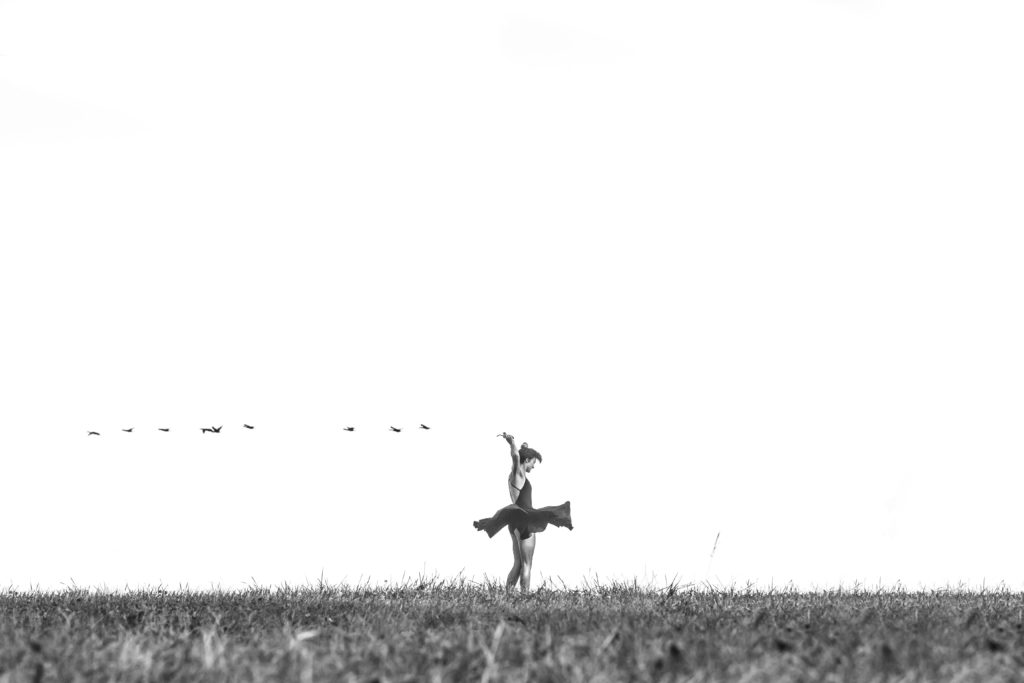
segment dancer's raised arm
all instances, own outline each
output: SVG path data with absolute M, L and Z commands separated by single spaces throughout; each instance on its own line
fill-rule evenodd
M 509 445 L 512 459 L 512 473 L 518 473 L 522 471 L 522 469 L 518 450 L 516 446 L 514 436 L 503 432 L 500 436 L 504 438 Z

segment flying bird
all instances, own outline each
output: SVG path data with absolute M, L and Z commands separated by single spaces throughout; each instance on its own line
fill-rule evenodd
M 426 425 L 421 423 L 420 426 L 421 429 L 429 430 L 430 428 L 431 427 L 427 426 Z
M 122 429 L 123 432 L 130 433 L 133 431 L 133 428 L 130 428 L 126 429 Z
M 392 426 L 389 428 L 394 432 L 401 432 L 401 430 L 400 428 L 396 428 Z
M 164 432 L 168 432 L 169 430 L 169 428 L 158 428 L 158 430 Z
M 247 424 L 243 424 L 243 427 L 247 429 L 253 429 L 255 428 L 251 425 Z
M 351 432 L 355 430 L 355 428 L 353 427 L 344 427 L 343 430 Z
M 210 431 L 214 433 L 220 433 L 221 429 L 222 429 L 223 425 L 219 427 L 210 427 Z
M 88 431 L 87 436 L 95 435 L 99 436 L 100 434 L 99 432 L 93 431 Z

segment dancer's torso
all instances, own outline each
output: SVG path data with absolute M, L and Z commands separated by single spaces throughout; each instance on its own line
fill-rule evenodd
M 523 478 L 521 487 L 516 486 L 516 479 L 514 475 L 510 475 L 509 480 L 509 488 L 510 496 L 515 504 L 523 508 L 532 509 L 532 486 L 527 478 Z

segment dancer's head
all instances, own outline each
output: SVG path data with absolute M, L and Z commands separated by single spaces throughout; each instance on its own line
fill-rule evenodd
M 519 450 L 519 459 L 525 472 L 530 472 L 537 463 L 542 462 L 542 457 L 540 453 L 534 449 L 527 446 L 527 444 L 523 443 Z

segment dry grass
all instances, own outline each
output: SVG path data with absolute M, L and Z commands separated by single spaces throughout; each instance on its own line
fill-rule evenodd
M 134 681 L 420 681 L 867 681 L 1024 681 L 1024 644 L 1021 621 L 1024 595 L 1006 592 L 873 592 L 864 590 L 819 592 L 684 589 L 592 584 L 585 591 L 543 588 L 528 596 L 507 596 L 501 586 L 431 579 L 388 588 L 322 586 L 219 592 L 149 590 L 117 592 L 80 591 L 0 593 L 0 683 L 89 680 Z

